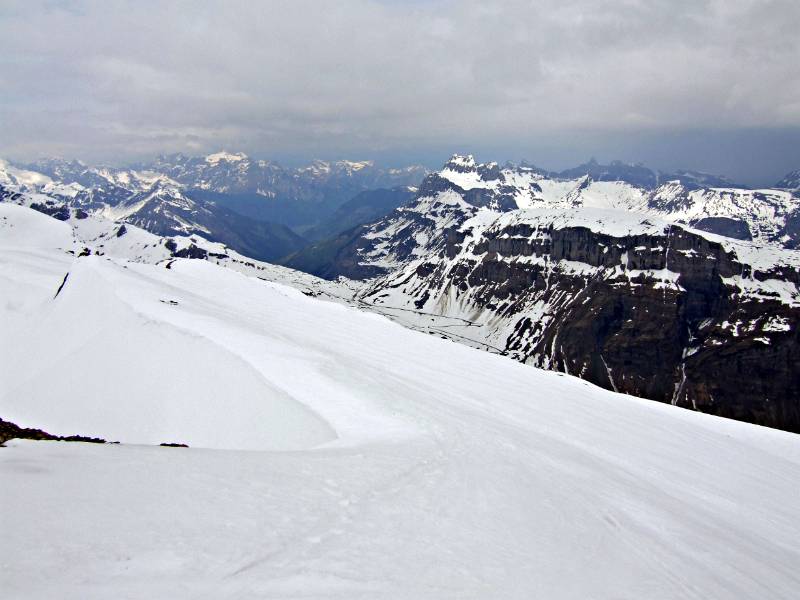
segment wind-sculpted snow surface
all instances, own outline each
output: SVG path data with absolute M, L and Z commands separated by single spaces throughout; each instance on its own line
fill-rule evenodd
M 309 297 L 294 289 L 194 259 L 147 265 L 99 254 L 68 254 L 76 242 L 68 226 L 22 207 L 3 205 L 0 212 L 0 278 L 3 283 L 0 411 L 5 419 L 59 433 L 95 434 L 127 443 L 118 446 L 17 441 L 0 450 L 2 590 L 4 598 L 230 598 L 253 597 L 292 598 L 794 598 L 800 588 L 800 510 L 795 500 L 800 469 L 800 439 L 794 435 L 699 414 L 607 392 L 578 379 L 547 372 L 400 327 L 382 317 Z M 165 441 L 188 443 L 196 448 L 175 449 L 141 445 Z
M 2 209 L 2 277 L 9 297 L 2 315 L 3 344 L 0 371 L 0 409 L 11 422 L 38 423 L 47 431 L 102 431 L 105 439 L 142 443 L 181 442 L 210 447 L 254 449 L 308 447 L 334 438 L 326 422 L 259 374 L 258 367 L 217 343 L 207 332 L 184 326 L 170 318 L 191 295 L 188 289 L 179 293 L 169 281 L 178 279 L 178 265 L 171 270 L 131 263 L 119 264 L 104 256 L 67 254 L 74 244 L 68 225 L 19 207 L 4 205 Z M 223 332 L 226 320 L 223 313 L 208 325 Z M 198 322 L 214 307 L 201 305 L 195 315 Z
M 70 227 L 20 206 L 0 206 L 0 280 L 3 284 L 1 417 L 56 433 L 89 433 L 124 442 L 189 442 L 189 449 L 15 441 L 0 450 L 3 598 L 90 598 L 125 597 L 218 598 L 264 597 L 279 598 L 795 598 L 800 588 L 800 509 L 795 501 L 800 469 L 800 437 L 607 392 L 575 378 L 540 370 L 401 327 L 382 317 L 309 297 L 294 289 L 198 260 L 174 259 L 154 265 L 96 254 L 68 254 L 76 242 Z

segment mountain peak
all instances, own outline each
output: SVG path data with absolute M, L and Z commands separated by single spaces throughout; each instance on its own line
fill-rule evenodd
M 374 161 L 370 160 L 357 161 L 343 160 L 337 161 L 337 165 L 348 170 L 353 171 L 359 171 L 365 168 L 374 166 Z
M 445 166 L 445 168 L 452 167 L 456 167 L 456 170 L 461 169 L 471 169 L 476 167 L 476 162 L 473 155 L 469 154 L 467 155 L 453 154 Z
M 221 162 L 226 162 L 233 163 L 248 159 L 247 155 L 241 152 L 235 153 L 229 153 L 223 150 L 223 151 L 211 154 L 205 157 L 205 161 L 210 164 L 215 165 Z

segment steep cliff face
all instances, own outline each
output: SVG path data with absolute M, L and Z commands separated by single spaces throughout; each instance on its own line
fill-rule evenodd
M 798 253 L 785 250 L 769 250 L 653 219 L 608 211 L 584 209 L 569 211 L 518 211 L 500 216 L 485 210 L 470 220 L 441 232 L 441 248 L 370 284 L 362 294 L 362 301 L 383 308 L 418 328 L 503 353 L 528 364 L 575 374 L 602 387 L 702 411 L 800 432 L 800 374 L 794 366 L 800 358 L 797 329 L 800 312 Z
M 596 267 L 595 276 L 577 279 L 573 276 L 550 275 L 550 297 L 566 291 L 555 311 L 557 316 L 538 329 L 528 316 L 519 317 L 506 341 L 506 351 L 522 361 L 575 374 L 607 388 L 733 418 L 800 431 L 797 361 L 800 357 L 797 334 L 797 296 L 787 297 L 766 287 L 754 293 L 737 283 L 743 278 L 756 282 L 798 280 L 796 267 L 787 272 L 759 271 L 741 263 L 720 244 L 675 227 L 665 235 L 638 235 L 615 239 L 582 229 L 567 228 L 553 233 L 549 257 L 554 260 L 576 261 Z M 610 249 L 599 256 L 596 247 Z

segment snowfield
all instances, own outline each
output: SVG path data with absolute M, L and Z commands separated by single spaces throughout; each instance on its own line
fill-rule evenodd
M 197 259 L 150 265 L 107 255 L 81 256 L 71 226 L 17 205 L 0 204 L 0 415 L 22 426 L 40 427 L 51 433 L 102 436 L 121 445 L 15 441 L 0 449 L 0 587 L 4 598 L 300 598 L 793 599 L 800 596 L 800 436 L 705 415 L 605 391 L 579 380 L 406 329 L 383 317 L 307 296 L 296 289 Z M 159 442 L 188 442 L 190 449 L 160 448 Z

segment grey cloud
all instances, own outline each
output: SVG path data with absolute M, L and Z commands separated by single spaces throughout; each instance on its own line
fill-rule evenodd
M 536 138 L 542 146 L 582 134 L 634 135 L 699 130 L 790 129 L 800 127 L 800 3 L 793 0 L 616 0 L 472 2 L 309 1 L 255 2 L 76 1 L 72 2 L 10 2 L 0 9 L 0 154 L 23 157 L 48 153 L 121 160 L 162 151 L 205 151 L 227 146 L 263 154 L 364 153 L 459 144 L 502 146 Z

